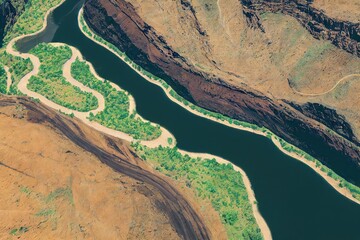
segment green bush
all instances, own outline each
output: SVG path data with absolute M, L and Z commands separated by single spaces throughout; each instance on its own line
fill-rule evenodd
M 7 93 L 7 75 L 5 69 L 0 64 L 0 93 L 5 94 Z
M 90 93 L 84 92 L 79 88 L 69 83 L 63 76 L 63 65 L 72 57 L 72 52 L 70 48 L 66 46 L 55 47 L 49 44 L 41 43 L 31 50 L 30 53 L 39 57 L 41 64 L 39 74 L 30 78 L 28 86 L 29 89 L 42 95 L 48 99 L 58 104 L 73 110 L 84 112 L 96 109 L 98 106 L 98 99 Z
M 262 239 L 261 231 L 258 227 L 252 211 L 251 203 L 249 201 L 247 191 L 244 185 L 241 174 L 235 171 L 231 164 L 220 164 L 214 159 L 207 159 L 203 160 L 199 158 L 195 159 L 187 155 L 183 155 L 175 148 L 164 147 L 152 148 L 148 148 L 138 143 L 134 143 L 133 146 L 138 154 L 146 159 L 154 165 L 155 169 L 174 179 L 184 183 L 184 186 L 192 189 L 198 198 L 207 200 L 211 202 L 213 207 L 218 213 L 227 231 L 229 239 Z
M 154 126 L 149 122 L 145 122 L 138 118 L 133 114 L 129 114 L 129 96 L 123 91 L 118 91 L 107 81 L 104 82 L 98 79 L 92 74 L 88 65 L 84 62 L 77 60 L 71 65 L 71 72 L 74 78 L 85 85 L 97 91 L 105 97 L 105 110 L 96 115 L 91 114 L 89 118 L 91 121 L 95 121 L 109 128 L 127 133 L 135 138 L 135 139 L 150 140 L 158 138 L 161 134 L 160 126 Z
M 13 56 L 7 53 L 3 50 L 0 54 L 0 62 L 9 67 L 9 72 L 11 73 L 12 83 L 10 87 L 10 90 L 8 94 L 16 95 L 20 95 L 22 94 L 18 91 L 17 86 L 20 80 L 28 73 L 32 70 L 33 66 L 30 60 L 31 59 L 25 59 L 18 57 Z

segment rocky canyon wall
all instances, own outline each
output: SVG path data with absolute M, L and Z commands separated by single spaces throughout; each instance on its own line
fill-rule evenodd
M 331 167 L 335 166 L 340 161 L 348 166 L 355 166 L 349 172 L 345 168 L 333 169 L 350 180 L 360 185 L 360 158 L 359 141 L 353 134 L 349 125 L 344 121 L 337 121 L 336 113 L 331 112 L 335 117 L 333 122 L 320 121 L 312 116 L 324 110 L 320 107 L 296 108 L 286 101 L 270 98 L 248 86 L 238 87 L 233 86 L 215 76 L 196 70 L 183 58 L 167 44 L 165 39 L 157 34 L 153 28 L 143 21 L 131 4 L 123 0 L 87 0 L 84 9 L 84 16 L 91 28 L 108 41 L 112 43 L 127 54 L 135 62 L 154 74 L 165 79 L 181 95 L 199 106 L 209 110 L 221 113 L 230 117 L 266 127 L 289 142 L 301 148 Z M 333 124 L 335 129 L 343 129 L 337 133 L 328 129 L 333 129 Z M 189 8 L 187 1 L 182 1 L 185 8 Z

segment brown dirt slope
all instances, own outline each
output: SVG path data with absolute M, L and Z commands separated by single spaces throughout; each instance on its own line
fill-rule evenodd
M 341 19 L 353 22 L 360 22 L 360 1 L 356 0 L 314 0 L 313 2 L 313 6 L 324 11 L 326 14 L 332 17 L 339 19 Z
M 206 231 L 201 234 L 213 234 L 218 239 L 224 239 L 224 230 L 216 213 L 208 204 L 204 203 L 207 213 L 201 213 L 207 218 L 206 223 L 214 229 L 209 233 L 198 216 L 190 216 L 201 209 L 189 192 L 181 190 L 181 195 L 186 196 L 186 201 L 172 185 L 177 186 L 168 179 L 162 179 L 148 166 L 134 155 L 125 142 L 105 136 L 72 119 L 23 98 L 19 99 L 0 96 L 0 187 L 2 195 L 0 202 L 0 216 L 2 220 L 0 226 L 0 239 L 162 239 L 172 239 L 189 238 L 193 231 Z M 186 219 L 194 218 L 200 221 L 194 226 L 189 226 L 187 221 L 171 212 L 168 208 L 177 210 L 177 203 L 167 205 L 172 194 L 177 194 L 183 213 L 178 213 Z M 102 163 L 104 159 L 84 149 L 85 143 L 97 143 L 97 150 L 102 151 L 101 156 L 112 156 L 114 160 L 109 167 Z M 145 175 L 136 177 L 132 176 L 129 166 Z M 68 138 L 73 132 L 78 134 L 78 142 Z M 119 174 L 120 161 L 124 162 L 123 172 Z M 146 178 L 161 179 L 155 184 Z M 57 120 L 58 125 L 53 125 L 49 119 Z M 179 219 L 178 225 L 173 223 Z M 167 191 L 158 190 L 163 188 Z

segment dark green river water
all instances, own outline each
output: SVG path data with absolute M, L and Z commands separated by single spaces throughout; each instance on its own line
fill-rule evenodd
M 140 76 L 114 55 L 85 37 L 78 28 L 77 19 L 78 12 L 84 1 L 69 0 L 53 12 L 53 16 L 49 17 L 50 23 L 45 32 L 20 44 L 20 50 L 27 50 L 40 41 L 62 42 L 77 47 L 87 60 L 91 62 L 100 76 L 115 83 L 132 94 L 136 101 L 138 113 L 148 120 L 163 126 L 173 133 L 178 142 L 178 147 L 185 150 L 197 152 L 205 152 L 220 156 L 241 167 L 247 174 L 252 184 L 258 203 L 260 211 L 268 224 L 275 240 L 313 240 L 333 240 L 360 240 L 360 206 L 344 197 L 337 192 L 310 168 L 304 164 L 283 154 L 268 139 L 244 131 L 236 130 L 194 115 L 169 100 L 163 92 L 161 88 L 148 82 Z

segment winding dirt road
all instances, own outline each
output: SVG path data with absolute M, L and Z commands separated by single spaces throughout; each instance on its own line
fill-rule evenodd
M 355 80 L 359 80 L 360 78 L 360 74 L 351 74 L 342 78 L 330 89 L 324 92 L 320 93 L 306 93 L 300 92 L 290 86 L 290 88 L 292 88 L 294 92 L 300 95 L 307 96 L 319 96 L 327 94 L 331 92 L 337 88 L 338 86 L 338 85 L 347 80 L 350 78 L 355 77 L 359 77 Z

